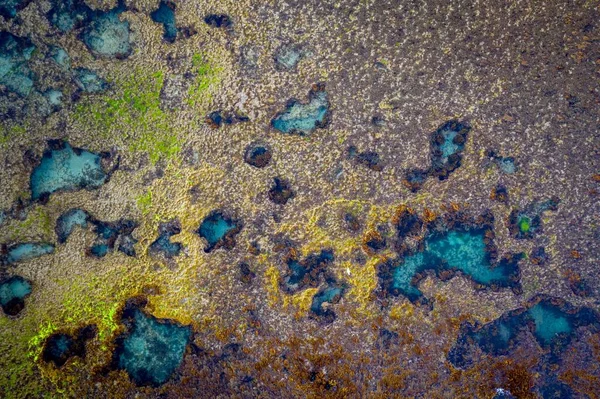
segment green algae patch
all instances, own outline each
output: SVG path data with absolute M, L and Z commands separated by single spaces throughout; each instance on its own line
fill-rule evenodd
M 519 219 L 519 230 L 524 233 L 528 232 L 530 230 L 531 226 L 531 220 L 527 217 L 523 217 Z
M 19 137 L 25 136 L 27 131 L 26 127 L 19 125 L 14 125 L 10 127 L 6 127 L 3 125 L 0 129 L 0 148 L 4 148 L 14 140 Z
M 205 106 L 211 101 L 215 89 L 221 82 L 221 73 L 223 69 L 205 55 L 201 54 L 194 54 L 192 57 L 192 69 L 194 74 L 195 72 L 194 82 L 190 87 L 188 91 L 188 97 L 186 101 L 188 105 L 195 108 L 199 106 Z
M 147 192 L 141 195 L 136 198 L 136 203 L 142 214 L 143 215 L 145 215 L 149 213 L 151 209 L 152 205 L 152 191 L 149 189 Z
M 81 124 L 88 129 L 92 128 L 101 138 L 108 139 L 127 145 L 130 151 L 136 153 L 143 152 L 148 153 L 151 162 L 156 163 L 160 158 L 171 159 L 177 155 L 181 148 L 180 141 L 172 126 L 171 121 L 175 118 L 172 113 L 163 111 L 160 107 L 160 92 L 164 83 L 164 75 L 162 71 L 151 73 L 139 68 L 125 78 L 120 77 L 111 82 L 117 94 L 112 96 L 89 97 L 74 109 L 74 122 Z
M 21 221 L 17 220 L 11 220 L 4 230 L 7 234 L 0 234 L 0 238 L 4 240 L 13 241 L 38 240 L 53 241 L 54 237 L 54 222 L 51 214 L 49 210 L 42 206 L 35 206 L 27 215 L 26 219 Z

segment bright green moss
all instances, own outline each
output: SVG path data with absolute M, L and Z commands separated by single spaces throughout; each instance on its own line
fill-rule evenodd
M 12 241 L 24 240 L 29 239 L 34 232 L 37 233 L 36 238 L 50 240 L 53 238 L 54 230 L 54 222 L 47 208 L 38 206 L 29 212 L 26 219 L 17 223 L 16 225 L 11 226 L 9 239 Z
M 116 79 L 113 83 L 119 95 L 111 97 L 105 96 L 99 99 L 91 96 L 88 101 L 78 106 L 75 111 L 75 120 L 87 126 L 91 125 L 103 138 L 122 141 L 133 152 L 147 152 L 151 162 L 155 163 L 161 158 L 170 159 L 179 153 L 181 147 L 177 136 L 173 130 L 170 122 L 174 117 L 172 113 L 163 111 L 160 107 L 160 92 L 164 82 L 164 76 L 162 70 L 151 74 L 143 70 L 139 69 L 125 79 Z
M 144 194 L 136 198 L 137 205 L 140 210 L 144 216 L 145 215 L 148 214 L 152 205 L 152 191 L 148 189 L 147 193 Z
M 11 127 L 6 127 L 2 126 L 0 130 L 0 148 L 8 144 L 16 138 L 22 136 L 26 134 L 26 128 L 21 125 L 16 125 Z
M 527 217 L 521 217 L 518 222 L 519 228 L 522 233 L 525 233 L 529 231 L 531 227 L 531 220 Z
M 221 82 L 220 72 L 223 70 L 210 62 L 201 54 L 194 54 L 192 57 L 192 61 L 193 69 L 196 74 L 195 81 L 188 91 L 188 97 L 187 104 L 194 107 L 199 105 L 206 104 L 212 97 L 212 89 Z

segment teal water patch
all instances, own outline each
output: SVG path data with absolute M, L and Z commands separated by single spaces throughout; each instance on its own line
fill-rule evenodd
M 29 95 L 33 89 L 35 76 L 34 72 L 29 68 L 29 62 L 36 48 L 30 40 L 26 38 L 16 36 L 8 32 L 0 32 L 0 84 L 5 86 L 9 90 L 23 96 Z
M 517 170 L 517 168 L 515 164 L 514 158 L 510 157 L 506 157 L 508 158 L 502 158 L 497 161 L 498 169 L 499 167 L 500 171 L 506 174 L 514 174 Z
M 44 93 L 44 96 L 47 100 L 50 106 L 54 107 L 55 108 L 59 108 L 62 106 L 63 94 L 60 90 L 50 89 Z
M 517 164 L 516 166 L 515 158 L 511 157 L 503 157 L 499 155 L 495 150 L 487 150 L 485 154 L 487 158 L 484 161 L 483 167 L 488 168 L 494 165 L 504 174 L 514 174 L 518 169 Z
M 328 124 L 329 108 L 328 98 L 324 84 L 317 84 L 309 93 L 309 100 L 305 105 L 297 100 L 290 100 L 286 106 L 286 110 L 278 114 L 272 119 L 271 124 L 274 129 L 286 134 L 309 135 L 317 128 L 323 128 Z
M 204 250 L 207 253 L 219 248 L 232 249 L 235 245 L 235 237 L 242 228 L 241 223 L 226 216 L 220 211 L 213 211 L 203 220 L 197 232 L 198 235 L 206 240 L 207 244 Z
M 380 272 L 380 277 L 385 277 L 386 272 L 391 272 L 390 292 L 404 295 L 412 301 L 419 299 L 423 294 L 416 286 L 423 273 L 430 270 L 438 274 L 444 271 L 459 271 L 480 285 L 489 286 L 493 285 L 503 287 L 511 286 L 518 275 L 518 268 L 515 262 L 500 262 L 492 265 L 485 240 L 485 229 L 478 228 L 433 233 L 426 237 L 424 250 L 405 257 L 396 262 L 388 269 L 384 267 Z
M 470 127 L 463 123 L 453 120 L 445 123 L 441 126 L 432 134 L 430 139 L 431 175 L 436 176 L 441 180 L 445 179 L 455 170 L 460 166 L 463 152 Z
M 550 351 L 550 361 L 556 361 L 567 346 L 578 328 L 593 325 L 600 326 L 600 319 L 596 311 L 589 308 L 576 308 L 559 299 L 539 295 L 532 299 L 528 308 L 521 308 L 508 312 L 497 319 L 484 325 L 467 323 L 461 327 L 461 332 L 454 347 L 449 351 L 448 358 L 455 367 L 467 368 L 472 365 L 472 344 L 476 345 L 485 353 L 495 356 L 508 355 L 516 344 L 520 333 L 527 332 L 533 335 L 539 346 Z
M 32 291 L 31 283 L 25 279 L 19 276 L 14 276 L 0 281 L 0 304 L 5 314 L 12 316 L 19 314 L 25 305 L 25 299 Z
M 47 243 L 20 243 L 8 247 L 4 260 L 5 263 L 10 264 L 27 261 L 39 257 L 50 254 L 54 252 L 54 245 Z
M 419 190 L 425 182 L 428 177 L 436 177 L 440 180 L 444 180 L 448 178 L 450 174 L 460 167 L 462 160 L 462 154 L 464 150 L 467 138 L 471 128 L 465 123 L 454 120 L 450 120 L 441 125 L 437 130 L 430 134 L 430 165 L 426 170 L 418 169 L 411 169 L 406 172 L 403 182 L 411 191 L 415 192 Z
M 121 21 L 119 17 L 126 9 L 123 1 L 119 1 L 117 7 L 105 12 L 97 10 L 91 15 L 89 22 L 81 35 L 81 39 L 91 51 L 94 54 L 98 56 L 123 59 L 127 57 L 131 52 L 129 22 L 125 20 Z
M 545 345 L 548 345 L 561 334 L 568 334 L 572 332 L 573 328 L 572 322 L 567 314 L 561 311 L 561 309 L 548 303 L 541 302 L 528 310 L 528 313 L 535 325 L 534 333 L 537 339 Z
M 52 59 L 57 65 L 66 70 L 69 70 L 71 67 L 71 62 L 70 58 L 68 54 L 64 49 L 60 47 L 55 46 L 51 48 L 49 55 Z
M 288 44 L 286 45 L 282 45 L 276 52 L 274 58 L 276 67 L 285 70 L 290 70 L 294 69 L 301 60 L 301 59 L 305 57 L 306 53 L 302 48 L 302 46 L 295 44 Z
M 163 384 L 169 380 L 177 368 L 181 365 L 187 345 L 190 341 L 192 330 L 190 326 L 182 326 L 169 319 L 160 319 L 136 309 L 126 314 L 129 318 L 125 321 L 128 326 L 128 331 L 121 337 L 117 341 L 114 359 L 117 368 L 125 370 L 137 385 L 145 385 L 158 386 Z
M 104 91 L 108 88 L 108 83 L 95 72 L 85 68 L 79 68 L 74 70 L 73 75 L 75 82 L 79 88 L 85 92 L 90 93 L 98 93 Z
M 57 220 L 55 229 L 58 239 L 58 243 L 64 243 L 76 227 L 86 228 L 88 220 L 89 215 L 86 211 L 79 209 L 72 209 L 59 216 Z
M 71 147 L 67 142 L 52 142 L 49 147 L 55 147 L 46 150 L 39 165 L 32 172 L 30 178 L 30 184 L 32 195 L 32 200 L 39 200 L 59 191 L 75 191 L 83 189 L 95 189 L 103 185 L 108 180 L 108 175 L 102 168 L 100 155 L 81 149 Z
M 174 2 L 168 1 L 160 1 L 159 8 L 150 14 L 152 20 L 163 25 L 164 32 L 163 37 L 166 41 L 170 43 L 174 42 L 177 36 L 177 31 L 175 15 L 175 10 L 176 6 Z
M 11 19 L 15 17 L 19 11 L 23 8 L 28 4 L 30 0 L 0 0 L 0 15 L 6 19 Z
M 335 313 L 331 308 L 332 305 L 338 302 L 344 294 L 347 288 L 345 284 L 339 284 L 334 281 L 329 281 L 326 286 L 322 288 L 313 296 L 310 309 L 313 315 L 317 317 L 322 323 L 330 323 L 334 321 L 336 317 Z M 324 307 L 325 303 L 329 305 L 329 307 Z

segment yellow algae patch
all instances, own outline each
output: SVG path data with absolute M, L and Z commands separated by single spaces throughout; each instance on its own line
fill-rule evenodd
M 412 317 L 414 314 L 414 305 L 408 301 L 404 301 L 397 305 L 392 306 L 390 310 L 390 317 L 395 320 L 401 320 Z
M 295 316 L 298 318 L 308 313 L 311 305 L 313 296 L 318 292 L 318 288 L 308 288 L 298 293 L 284 297 L 283 301 L 283 305 L 286 310 L 290 305 L 296 307 L 297 311 Z
M 279 283 L 280 275 L 279 271 L 275 265 L 269 265 L 265 272 L 265 285 L 268 295 L 269 302 L 272 307 L 278 304 L 280 299 L 280 292 Z
M 359 307 L 356 309 L 357 315 L 362 317 L 371 315 L 369 308 L 373 306 L 372 295 L 377 286 L 377 270 L 376 268 L 380 261 L 380 258 L 369 258 L 364 266 L 358 265 L 351 262 L 344 262 L 342 266 L 342 270 L 346 271 L 344 278 L 351 284 L 347 296 L 347 300 L 357 301 Z

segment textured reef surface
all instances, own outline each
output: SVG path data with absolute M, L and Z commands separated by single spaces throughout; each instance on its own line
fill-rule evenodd
M 600 391 L 600 4 L 598 0 L 543 1 L 249 0 L 0 0 L 0 398 L 270 398 L 558 398 L 595 399 Z

